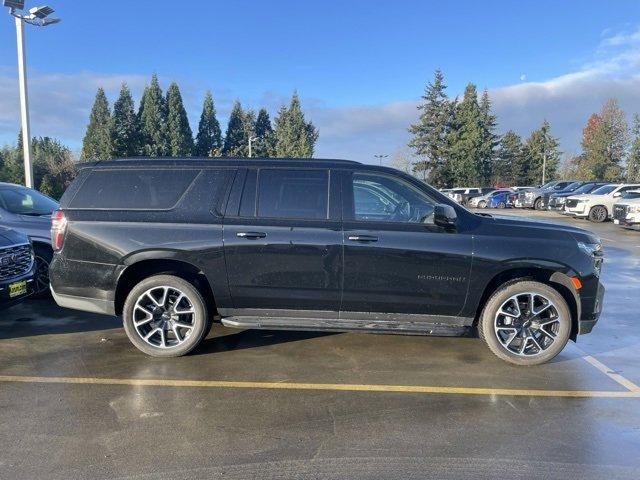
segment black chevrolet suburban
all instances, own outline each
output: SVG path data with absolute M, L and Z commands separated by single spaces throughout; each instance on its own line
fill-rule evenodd
M 55 252 L 50 272 L 52 294 L 60 306 L 122 316 L 125 330 L 133 345 L 149 355 L 167 357 L 189 353 L 206 337 L 214 320 L 235 328 L 341 331 L 436 335 L 478 334 L 497 357 L 519 365 L 535 365 L 555 357 L 576 335 L 590 332 L 600 315 L 604 290 L 599 281 L 603 255 L 600 239 L 583 229 L 536 221 L 472 213 L 433 188 L 398 170 L 341 160 L 295 159 L 126 159 L 84 165 L 61 200 L 61 208 L 52 215 L 52 241 Z

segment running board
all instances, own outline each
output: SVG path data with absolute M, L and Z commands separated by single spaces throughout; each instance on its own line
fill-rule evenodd
M 414 321 L 374 320 L 311 318 L 267 317 L 245 316 L 234 316 L 221 319 L 222 324 L 228 327 L 245 329 L 282 330 L 318 331 L 343 332 L 354 332 L 383 333 L 413 335 L 451 336 L 460 336 L 469 332 L 469 327 L 461 325 L 449 325 Z

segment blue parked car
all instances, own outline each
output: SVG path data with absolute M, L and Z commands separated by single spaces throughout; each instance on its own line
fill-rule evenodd
M 507 207 L 509 196 L 512 192 L 511 190 L 498 190 L 493 192 L 488 196 L 487 201 L 487 208 L 495 208 L 502 209 Z

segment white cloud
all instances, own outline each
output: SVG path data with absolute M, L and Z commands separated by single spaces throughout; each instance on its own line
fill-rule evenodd
M 640 30 L 618 33 L 604 32 L 600 44 L 595 46 L 592 60 L 575 71 L 540 82 L 527 81 L 524 73 L 517 84 L 489 90 L 499 122 L 500 132 L 511 128 L 524 137 L 548 118 L 555 135 L 560 137 L 563 150 L 571 154 L 578 151 L 582 129 L 589 115 L 598 110 L 608 98 L 616 97 L 624 110 L 630 115 L 640 111 L 640 76 L 636 74 L 640 65 Z M 384 104 L 341 107 L 327 107 L 328 99 L 312 99 L 303 97 L 303 108 L 321 132 L 315 155 L 323 157 L 349 158 L 373 163 L 375 154 L 390 154 L 405 146 L 409 138 L 407 128 L 418 119 L 417 98 Z M 149 76 L 84 72 L 76 74 L 43 74 L 34 72 L 29 79 L 32 128 L 34 135 L 48 135 L 57 137 L 75 148 L 79 147 L 96 89 L 103 86 L 111 100 L 115 98 L 121 82 L 127 81 L 137 100 L 143 87 L 148 82 Z M 14 141 L 19 125 L 16 72 L 12 69 L 0 69 L 0 141 Z M 258 98 L 248 100 L 232 90 L 216 88 L 213 93 L 220 116 L 224 119 L 235 97 L 240 97 L 247 106 L 266 106 L 274 116 L 278 106 L 289 100 L 287 92 L 265 92 Z M 207 87 L 188 79 L 178 79 L 193 128 L 196 129 L 203 93 Z M 169 79 L 160 79 L 165 89 Z M 414 94 L 421 93 L 422 86 Z M 452 96 L 460 92 L 450 92 Z

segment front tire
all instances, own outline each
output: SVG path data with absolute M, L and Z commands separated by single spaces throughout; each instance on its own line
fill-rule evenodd
M 601 223 L 605 221 L 608 217 L 608 212 L 605 206 L 595 206 L 590 209 L 588 217 L 590 221 L 597 223 Z
M 126 334 L 135 347 L 148 355 L 156 357 L 175 357 L 187 354 L 199 345 L 206 336 L 210 328 L 206 303 L 199 291 L 194 285 L 183 279 L 172 275 L 154 275 L 140 282 L 130 291 L 123 308 L 123 322 Z
M 570 337 L 572 320 L 569 307 L 560 293 L 548 285 L 530 280 L 521 280 L 508 283 L 494 292 L 485 305 L 478 323 L 478 332 L 493 354 L 499 358 L 515 365 L 530 366 L 541 364 L 550 360 L 562 351 Z
M 506 207 L 506 206 L 505 202 L 499 202 L 496 206 L 497 209 L 505 209 Z
M 487 202 L 483 200 L 478 203 L 478 208 L 482 209 L 487 208 Z
M 534 210 L 542 210 L 543 201 L 542 198 L 539 198 L 535 200 L 534 205 Z
M 49 268 L 53 255 L 53 250 L 49 247 L 37 245 L 34 248 L 35 264 L 34 287 L 34 296 L 38 298 L 45 298 L 50 295 L 49 278 Z

